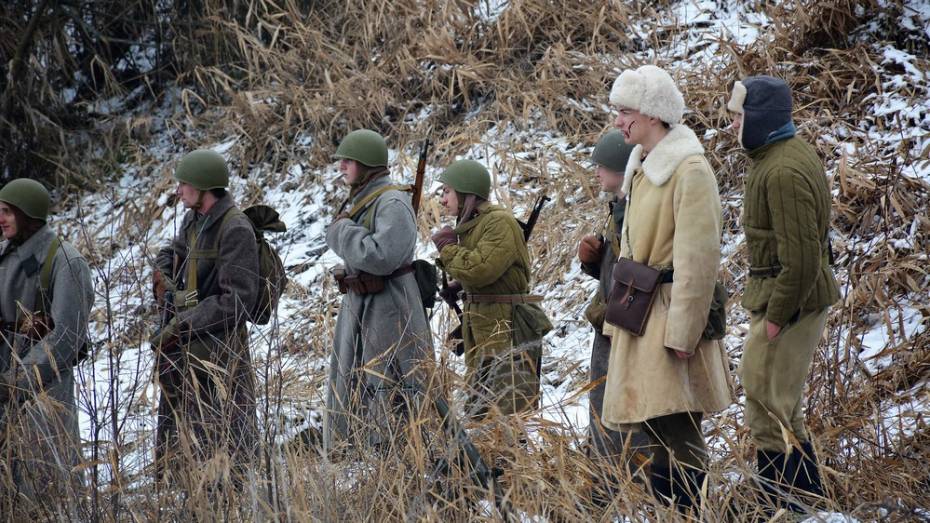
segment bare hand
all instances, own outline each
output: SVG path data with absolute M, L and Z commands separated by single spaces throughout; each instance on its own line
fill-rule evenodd
M 669 350 L 679 359 L 687 359 L 691 358 L 694 354 L 694 352 L 689 353 L 666 347 Z
M 769 341 L 773 340 L 777 337 L 780 332 L 782 328 L 776 324 L 775 324 L 770 321 L 766 320 L 766 331 L 767 337 Z

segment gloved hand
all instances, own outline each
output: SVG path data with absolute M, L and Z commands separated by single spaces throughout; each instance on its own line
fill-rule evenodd
M 159 350 L 164 351 L 176 345 L 179 341 L 179 336 L 180 330 L 176 318 L 172 318 L 170 322 L 156 330 L 149 339 L 152 350 Z
M 446 225 L 434 233 L 431 238 L 437 249 L 440 253 L 444 247 L 448 245 L 457 244 L 458 240 L 457 236 L 453 229 L 450 226 Z
M 459 300 L 458 293 L 463 290 L 462 286 L 458 281 L 452 280 L 446 288 L 440 289 L 439 294 L 442 299 L 448 303 L 450 302 L 454 302 Z
M 578 256 L 580 261 L 585 264 L 592 264 L 600 261 L 601 251 L 604 242 L 595 235 L 588 235 L 583 237 L 578 247 Z

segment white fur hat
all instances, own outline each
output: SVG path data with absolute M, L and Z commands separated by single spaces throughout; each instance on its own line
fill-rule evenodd
M 611 104 L 636 110 L 645 115 L 657 118 L 669 124 L 676 124 L 680 122 L 685 108 L 684 98 L 671 77 L 665 70 L 653 65 L 645 65 L 633 70 L 626 70 L 621 73 L 614 82 L 610 93 L 609 100 Z

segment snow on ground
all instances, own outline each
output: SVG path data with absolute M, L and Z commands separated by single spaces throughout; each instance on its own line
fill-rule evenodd
M 180 109 L 180 94 L 169 91 L 160 107 L 141 107 L 151 113 L 152 142 L 138 145 L 151 165 L 143 169 L 129 162 L 120 166 L 121 174 L 108 191 L 85 195 L 78 204 L 60 216 L 54 226 L 90 250 L 98 295 L 92 324 L 96 348 L 93 363 L 81 366 L 81 432 L 85 440 L 112 441 L 114 419 L 118 427 L 122 471 L 134 478 L 151 460 L 157 392 L 151 384 L 152 358 L 146 339 L 156 322 L 148 285 L 154 253 L 176 233 L 184 210 L 169 203 L 171 165 L 185 152 L 176 145 L 183 130 L 165 123 Z M 282 301 L 277 325 L 253 329 L 253 355 L 258 366 L 274 361 L 273 370 L 287 376 L 287 384 L 303 383 L 326 373 L 328 338 L 292 340 L 306 350 L 288 354 L 281 345 L 288 335 L 325 318 L 326 305 L 339 298 L 327 281 L 329 269 L 340 261 L 325 245 L 323 231 L 345 190 L 337 186 L 335 165 L 317 169 L 298 161 L 274 177 L 267 165 L 254 166 L 245 179 L 234 175 L 232 193 L 239 198 L 247 194 L 250 181 L 275 180 L 263 187 L 262 202 L 277 208 L 289 231 L 268 238 L 278 249 L 289 270 L 294 289 Z M 545 339 L 541 417 L 581 436 L 587 428 L 587 395 L 578 392 L 586 383 L 593 331 L 583 318 L 583 309 L 597 282 L 581 273 L 577 260 L 572 262 L 552 287 L 537 286 L 555 328 Z M 591 149 L 570 144 L 537 114 L 524 124 L 507 123 L 489 127 L 465 156 L 482 160 L 493 171 L 495 199 L 513 207 L 517 216 L 523 218 L 536 193 L 534 183 L 521 183 L 507 166 L 534 161 L 547 176 L 558 176 L 565 159 L 585 165 Z M 679 2 L 666 15 L 665 22 L 690 24 L 685 38 L 664 49 L 639 53 L 641 61 L 660 55 L 683 67 L 706 67 L 716 59 L 717 46 L 726 41 L 743 46 L 765 37 L 766 17 L 752 12 L 740 2 Z M 889 148 L 900 142 L 902 132 L 918 138 L 905 174 L 930 182 L 930 164 L 914 161 L 930 143 L 928 75 L 914 64 L 914 57 L 885 43 L 884 61 L 879 65 L 887 89 L 904 82 L 914 85 L 918 103 L 890 93 L 874 95 L 875 115 L 888 121 L 903 117 L 914 124 L 903 130 L 862 122 L 871 139 Z M 877 317 L 871 329 L 860 336 L 858 357 L 873 372 L 892 363 L 884 348 L 906 341 L 926 329 L 927 323 L 916 307 L 888 311 L 887 321 Z M 319 379 L 303 388 L 301 397 L 287 397 L 276 418 L 264 420 L 278 432 L 279 441 L 305 428 L 319 426 L 323 384 Z M 889 434 L 910 433 L 930 408 L 927 392 L 916 387 L 905 401 L 885 412 Z M 733 357 L 748 326 L 746 315 L 737 307 L 726 342 Z M 736 256 L 744 239 L 741 232 L 726 232 L 722 249 L 726 260 Z M 476 9 L 490 21 L 500 15 L 508 1 L 480 1 Z M 232 159 L 241 137 L 231 136 L 208 146 Z M 447 329 L 449 316 L 442 305 L 432 319 L 437 345 Z M 438 192 L 440 166 L 429 166 L 425 196 Z M 431 260 L 437 255 L 423 230 L 416 256 Z M 411 166 L 417 151 L 390 151 L 391 162 Z M 906 19 L 928 21 L 930 2 L 910 2 L 916 13 Z M 126 102 L 115 99 L 100 104 L 97 111 L 117 114 Z M 570 205 L 584 196 L 581 186 L 559 196 Z M 395 170 L 395 181 L 411 183 L 411 169 Z M 874 244 L 857 237 L 849 243 L 866 253 Z M 727 210 L 740 207 L 739 194 L 723 198 Z M 823 137 L 847 151 L 844 136 Z M 313 141 L 308 135 L 295 140 L 303 148 Z M 720 416 L 739 417 L 739 409 L 735 406 Z M 453 358 L 453 371 L 463 372 L 461 361 Z M 721 451 L 722 442 L 711 442 L 712 451 Z M 594 108 L 592 101 L 579 100 L 580 106 Z

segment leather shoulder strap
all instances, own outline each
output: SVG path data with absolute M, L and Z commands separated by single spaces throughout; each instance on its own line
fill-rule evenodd
M 44 314 L 48 314 L 48 304 L 47 304 L 51 282 L 52 265 L 59 249 L 61 242 L 60 238 L 56 235 L 53 239 L 50 245 L 42 265 L 38 283 L 39 283 L 39 293 L 36 306 L 36 311 Z
M 378 189 L 367 195 L 354 205 L 351 210 L 347 213 L 349 218 L 354 219 L 379 197 L 386 192 L 392 190 L 396 190 L 408 192 L 412 192 L 412 187 L 409 185 L 388 185 Z

